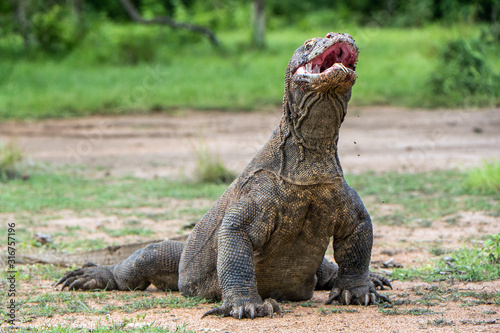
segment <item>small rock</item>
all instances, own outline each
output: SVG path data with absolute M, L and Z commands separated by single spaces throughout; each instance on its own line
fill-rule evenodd
M 52 236 L 48 234 L 38 233 L 37 233 L 33 235 L 33 239 L 34 239 L 41 244 L 44 245 L 48 243 L 53 243 Z
M 392 258 L 387 261 L 382 263 L 383 267 L 386 268 L 403 268 L 403 265 L 400 263 L 395 262 L 393 258 Z

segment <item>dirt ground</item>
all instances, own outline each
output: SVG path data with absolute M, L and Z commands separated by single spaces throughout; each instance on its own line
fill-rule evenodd
M 186 111 L 175 115 L 162 114 L 112 117 L 97 117 L 0 124 L 0 141 L 14 138 L 33 160 L 59 164 L 91 166 L 111 175 L 132 175 L 140 177 L 166 176 L 170 177 L 191 176 L 196 162 L 197 152 L 203 149 L 220 156 L 229 168 L 237 172 L 241 171 L 257 151 L 269 137 L 281 117 L 281 109 L 270 112 L 250 113 L 195 112 Z M 339 144 L 339 152 L 343 168 L 346 172 L 357 173 L 369 170 L 380 172 L 388 170 L 414 172 L 465 167 L 479 164 L 482 158 L 490 159 L 500 156 L 500 109 L 470 110 L 464 111 L 410 110 L 388 107 L 377 107 L 367 108 L 351 107 L 341 129 Z
M 220 156 L 227 166 L 235 172 L 240 172 L 270 135 L 281 115 L 281 110 L 260 113 L 184 112 L 173 115 L 163 114 L 38 121 L 0 124 L 0 141 L 14 139 L 32 160 L 77 167 L 83 165 L 96 177 L 130 175 L 138 177 L 191 177 L 196 164 L 197 153 L 204 149 Z M 317 291 L 311 302 L 283 304 L 284 316 L 280 318 L 260 318 L 254 321 L 212 317 L 200 319 L 202 314 L 211 307 L 207 304 L 197 305 L 194 309 L 158 308 L 130 313 L 114 312 L 105 316 L 76 314 L 34 318 L 26 326 L 69 325 L 76 327 L 95 327 L 98 321 L 104 326 L 130 318 L 129 328 L 147 325 L 174 328 L 186 324 L 186 328 L 202 332 L 470 332 L 500 332 L 500 307 L 493 302 L 452 298 L 454 294 L 462 292 L 491 293 L 500 291 L 500 280 L 481 283 L 462 283 L 443 281 L 432 285 L 422 282 L 393 282 L 394 290 L 385 292 L 395 301 L 397 310 L 385 309 L 388 313 L 375 306 L 363 307 L 324 306 L 329 293 Z M 370 170 L 378 172 L 388 171 L 417 172 L 468 167 L 480 164 L 481 160 L 500 157 L 500 109 L 454 111 L 450 110 L 407 110 L 389 107 L 356 108 L 352 106 L 341 130 L 339 153 L 345 173 L 358 173 Z M 429 257 L 429 248 L 437 245 L 445 249 L 458 248 L 465 238 L 500 232 L 500 218 L 479 212 L 458 212 L 452 225 L 445 219 L 433 221 L 432 228 L 411 228 L 403 226 L 374 225 L 374 245 L 371 268 L 376 269 L 391 258 L 407 267 L 417 266 Z M 54 212 L 54 219 L 46 218 L 42 232 L 50 232 L 69 224 L 82 222 L 91 229 L 102 221 L 103 216 L 80 216 L 73 212 Z M 161 235 L 174 235 L 180 224 L 179 220 L 150 227 L 154 230 L 167 229 Z M 54 292 L 49 281 L 34 281 L 34 286 L 49 293 Z M 164 293 L 151 288 L 148 297 L 163 297 Z M 435 299 L 428 299 L 436 290 L 448 291 Z M 388 205 L 380 207 L 380 211 L 398 209 Z M 172 205 L 187 205 L 191 203 L 175 201 Z

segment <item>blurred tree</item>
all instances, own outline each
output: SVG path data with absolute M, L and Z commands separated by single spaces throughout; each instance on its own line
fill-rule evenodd
M 252 44 L 258 48 L 265 48 L 265 0 L 253 0 L 253 37 Z
M 29 31 L 30 25 L 28 20 L 26 11 L 27 9 L 27 0 L 10 0 L 11 4 L 14 9 L 15 13 L 14 13 L 16 29 L 22 37 L 26 49 L 30 47 L 30 37 Z
M 83 18 L 83 0 L 10 0 L 13 20 L 13 27 L 12 31 L 22 37 L 24 44 L 25 50 L 38 47 L 45 51 L 62 54 L 69 51 L 81 41 L 87 31 Z
M 173 28 L 184 29 L 199 33 L 204 34 L 214 46 L 218 46 L 219 44 L 218 40 L 215 35 L 213 31 L 205 27 L 193 24 L 187 23 L 183 23 L 177 22 L 170 17 L 164 16 L 158 16 L 152 19 L 145 19 L 134 5 L 131 0 L 120 0 L 121 4 L 132 20 L 138 23 L 147 25 L 152 24 L 166 25 Z

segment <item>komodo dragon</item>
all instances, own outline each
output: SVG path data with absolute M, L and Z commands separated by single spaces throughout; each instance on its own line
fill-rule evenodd
M 300 301 L 311 299 L 314 289 L 331 289 L 327 305 L 335 300 L 345 304 L 367 304 L 390 300 L 376 291 L 376 286 L 391 285 L 387 279 L 369 272 L 373 235 L 370 217 L 358 195 L 344 180 L 337 152 L 339 129 L 345 117 L 352 87 L 356 80 L 355 65 L 358 59 L 358 48 L 349 34 L 328 33 L 325 38 L 310 38 L 294 52 L 286 71 L 282 119 L 269 140 L 240 175 L 228 188 L 216 203 L 196 225 L 186 242 L 166 241 L 148 245 L 116 265 L 87 267 L 66 273 L 56 284 L 70 289 L 145 290 L 151 283 L 160 289 L 180 290 L 183 295 L 223 301 L 222 305 L 205 313 L 239 318 L 272 317 L 274 312 L 282 313 L 276 300 Z M 335 264 L 327 261 L 324 257 L 331 237 L 333 241 Z

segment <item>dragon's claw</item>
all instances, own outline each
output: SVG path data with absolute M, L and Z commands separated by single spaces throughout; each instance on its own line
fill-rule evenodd
M 241 319 L 248 318 L 253 319 L 259 317 L 264 317 L 268 316 L 273 319 L 273 314 L 276 313 L 280 316 L 282 315 L 281 309 L 278 303 L 273 299 L 268 298 L 260 304 L 254 303 L 248 303 L 242 306 L 238 306 L 224 305 L 220 307 L 214 308 L 204 313 L 202 317 L 203 318 L 209 315 L 215 315 L 225 317 L 231 316 L 237 319 Z

